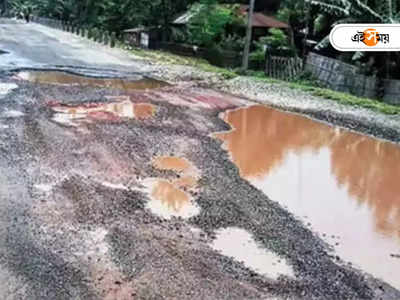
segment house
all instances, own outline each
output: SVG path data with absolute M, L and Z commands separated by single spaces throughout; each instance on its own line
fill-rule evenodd
M 276 28 L 284 30 L 288 33 L 288 37 L 292 35 L 290 25 L 284 22 L 277 20 L 274 16 L 270 16 L 265 14 L 261 12 L 255 12 L 253 15 L 252 27 L 253 29 L 253 40 L 257 40 L 261 37 L 267 35 L 270 28 Z M 191 9 L 177 18 L 172 22 L 172 25 L 177 27 L 183 28 L 188 24 L 195 14 Z M 247 20 L 249 7 L 248 5 L 237 5 L 236 14 L 241 17 Z M 243 37 L 245 34 L 245 26 L 244 24 L 240 30 Z M 230 5 L 228 6 L 232 7 L 235 5 Z
M 154 27 L 138 27 L 136 28 L 128 29 L 123 31 L 123 38 L 125 43 L 131 46 L 135 47 L 150 48 L 154 48 L 160 39 L 161 35 L 160 28 Z

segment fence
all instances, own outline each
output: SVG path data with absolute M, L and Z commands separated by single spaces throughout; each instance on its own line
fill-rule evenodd
M 114 47 L 116 43 L 117 38 L 114 32 L 103 31 L 97 28 L 88 27 L 88 28 L 76 25 L 72 23 L 52 19 L 33 16 L 30 21 L 37 23 L 53 28 L 65 31 L 81 36 L 85 38 L 92 39 L 93 41 Z
M 338 60 L 322 56 L 315 53 L 310 53 L 307 59 L 306 69 L 312 73 L 314 77 L 318 79 L 324 85 L 332 89 L 357 95 L 358 96 L 370 98 L 378 98 L 378 92 L 379 88 L 383 88 L 383 101 L 391 104 L 400 105 L 400 80 L 380 80 L 378 77 L 362 75 L 360 70 L 358 67 L 342 62 Z M 383 81 L 383 86 L 378 82 Z
M 374 98 L 378 98 L 378 88 L 382 87 L 384 91 L 382 100 L 391 104 L 400 105 L 400 80 L 380 80 L 375 77 L 362 75 L 359 69 L 355 66 L 342 62 L 338 60 L 322 56 L 315 53 L 310 53 L 307 58 L 306 66 L 306 70 L 312 73 L 314 77 L 324 85 L 334 90 L 351 93 L 361 97 Z M 191 46 L 171 43 L 157 43 L 157 47 L 177 54 L 191 56 L 201 57 L 208 60 L 212 63 L 224 67 L 236 67 L 240 65 L 241 57 L 240 53 L 228 51 L 215 51 L 215 49 L 204 49 Z M 54 28 L 70 32 L 85 37 L 112 47 L 116 44 L 117 38 L 115 32 L 102 31 L 96 28 L 85 28 L 66 22 L 46 18 L 36 17 L 32 17 L 32 21 Z M 300 58 L 295 58 L 272 56 L 266 58 L 265 73 L 272 77 L 282 79 L 292 79 L 302 71 L 303 63 Z M 383 82 L 383 86 L 377 83 L 380 81 Z
M 383 99 L 385 102 L 397 105 L 400 105 L 400 80 L 384 80 L 384 94 Z
M 360 74 L 359 68 L 353 65 L 345 63 L 341 61 L 313 53 L 310 53 L 307 59 L 306 70 L 312 73 L 313 76 L 325 86 L 338 91 L 351 93 L 362 97 L 373 98 L 377 98 L 377 78 L 372 76 L 367 76 Z
M 303 63 L 301 59 L 297 57 L 290 57 L 270 56 L 266 56 L 266 67 L 265 72 L 268 76 L 279 79 L 289 80 L 294 78 L 302 72 Z

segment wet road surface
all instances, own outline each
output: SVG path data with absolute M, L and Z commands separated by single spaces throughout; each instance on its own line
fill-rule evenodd
M 400 299 L 398 282 L 399 228 L 399 203 L 397 187 L 399 152 L 398 146 L 257 105 L 249 106 L 246 100 L 203 88 L 163 84 L 140 76 L 124 79 L 83 77 L 70 73 L 39 73 L 17 68 L 14 72 L 8 68 L 0 74 L 0 298 L 11 299 Z M 45 28 L 18 27 L 26 34 L 39 37 Z M 117 73 L 126 69 L 114 66 Z

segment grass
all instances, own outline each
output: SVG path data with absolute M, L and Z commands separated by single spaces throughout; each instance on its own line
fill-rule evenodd
M 333 100 L 342 104 L 365 108 L 367 108 L 377 112 L 379 112 L 390 115 L 395 115 L 400 114 L 400 106 L 397 106 L 385 103 L 375 99 L 365 98 L 356 96 L 346 93 L 336 91 L 329 89 L 316 86 L 311 82 L 303 81 L 298 82 L 294 82 L 288 83 L 289 87 L 293 89 L 299 89 L 306 92 L 310 93 L 312 95 L 327 99 Z
M 195 67 L 202 71 L 214 73 L 221 75 L 225 79 L 232 79 L 238 76 L 235 72 L 227 69 L 214 66 L 207 62 L 206 60 L 192 57 L 185 57 L 162 51 L 152 50 L 132 49 L 131 52 L 135 55 L 145 58 L 156 60 L 163 63 L 168 64 L 175 64 Z
M 214 73 L 221 75 L 225 79 L 232 79 L 240 75 L 248 76 L 256 80 L 265 82 L 271 84 L 278 84 L 289 87 L 289 88 L 301 90 L 315 96 L 327 99 L 333 100 L 339 103 L 359 107 L 366 108 L 389 115 L 395 115 L 400 114 L 400 106 L 395 106 L 373 99 L 359 97 L 346 93 L 336 91 L 325 88 L 319 87 L 315 82 L 307 80 L 300 80 L 292 82 L 288 82 L 267 77 L 263 71 L 248 71 L 243 73 L 214 66 L 203 59 L 181 56 L 162 51 L 135 49 L 129 50 L 135 55 L 167 64 L 175 64 L 195 67 L 202 71 Z

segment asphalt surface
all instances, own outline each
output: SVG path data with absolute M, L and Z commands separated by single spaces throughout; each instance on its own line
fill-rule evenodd
M 15 89 L 0 96 L 0 299 L 400 299 L 400 293 L 385 283 L 346 265 L 309 229 L 280 206 L 240 177 L 238 170 L 221 146 L 222 142 L 212 137 L 212 133 L 230 129 L 218 116 L 222 111 L 244 105 L 247 101 L 191 85 L 168 86 L 146 91 L 127 91 L 102 87 L 53 85 L 28 82 L 17 78 L 19 70 L 27 68 L 64 69 L 90 75 L 129 75 L 133 79 L 151 75 L 152 68 L 116 50 L 107 49 L 71 35 L 33 24 L 24 24 L 2 20 L 0 24 L 0 49 L 10 53 L 0 55 L 0 83 L 17 85 Z M 143 187 L 144 180 L 151 178 L 176 179 L 180 174 L 153 168 L 151 161 L 158 156 L 174 156 L 187 158 L 200 170 L 199 189 L 190 192 L 200 210 L 200 214 L 188 219 L 176 218 L 162 219 L 147 208 L 149 196 Z M 280 276 L 277 280 L 269 278 L 214 250 L 210 246 L 219 228 L 236 227 L 247 230 L 266 251 L 272 251 L 290 263 L 296 277 Z M 110 102 L 110 96 L 129 96 L 132 102 L 153 104 L 157 108 L 154 116 L 144 120 L 111 117 L 106 115 L 83 119 L 75 126 L 55 120 L 54 105 L 66 105 L 73 108 Z

